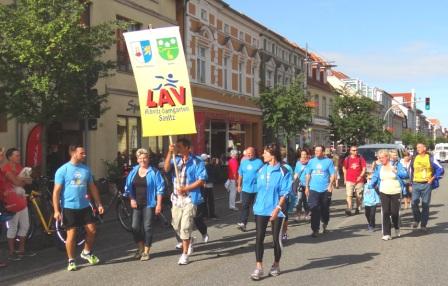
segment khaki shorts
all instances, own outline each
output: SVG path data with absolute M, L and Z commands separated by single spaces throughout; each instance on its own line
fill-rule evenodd
M 346 193 L 347 197 L 353 197 L 353 193 L 356 192 L 356 197 L 362 197 L 364 187 L 364 183 L 357 183 L 357 184 L 350 182 L 346 182 Z
M 192 231 L 193 231 L 194 219 L 196 215 L 196 206 L 190 202 L 182 207 L 178 207 L 174 205 L 172 207 L 172 225 L 174 229 L 179 236 L 182 240 L 186 240 L 190 238 Z

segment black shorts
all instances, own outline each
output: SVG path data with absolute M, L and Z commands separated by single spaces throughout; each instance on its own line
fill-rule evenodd
M 63 220 L 63 225 L 67 228 L 77 227 L 81 227 L 86 225 L 88 224 L 95 223 L 95 220 L 92 209 L 89 205 L 89 207 L 82 209 L 72 209 L 64 208 L 62 212 Z

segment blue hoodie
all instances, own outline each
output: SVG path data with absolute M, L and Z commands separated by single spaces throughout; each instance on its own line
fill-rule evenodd
M 292 181 L 290 172 L 279 164 L 272 166 L 265 164 L 259 170 L 257 174 L 256 183 L 257 194 L 253 209 L 254 215 L 265 216 L 270 216 L 279 203 L 281 197 L 285 197 L 286 199 L 292 188 Z M 281 211 L 278 214 L 279 217 L 286 217 Z
M 404 180 L 408 178 L 409 176 L 407 171 L 400 162 L 394 162 L 390 161 L 397 167 L 397 172 L 396 176 L 400 184 L 403 196 L 407 194 L 406 185 Z M 369 184 L 369 188 L 373 188 L 378 187 L 378 189 L 380 188 L 380 184 L 381 180 L 380 177 L 381 169 L 384 165 L 379 165 L 375 167 L 375 169 L 373 175 Z
M 160 172 L 153 167 L 149 167 L 146 174 L 147 188 L 147 207 L 152 208 L 156 206 L 157 201 L 156 196 L 159 195 L 163 195 L 165 188 L 165 184 Z M 135 190 L 133 184 L 134 179 L 140 167 L 141 166 L 137 165 L 131 171 L 128 176 L 126 180 L 125 188 L 125 192 L 131 199 L 135 199 L 136 195 Z

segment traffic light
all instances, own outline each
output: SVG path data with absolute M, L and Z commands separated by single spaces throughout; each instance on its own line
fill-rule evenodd
M 430 99 L 431 98 L 427 97 L 425 99 L 425 108 L 426 110 L 430 110 Z

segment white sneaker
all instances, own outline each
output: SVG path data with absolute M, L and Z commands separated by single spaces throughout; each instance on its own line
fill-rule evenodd
M 180 242 L 176 244 L 175 248 L 178 249 L 182 249 L 183 245 L 182 242 Z
M 194 237 L 191 237 L 190 239 L 190 243 L 188 249 L 187 255 L 189 255 L 193 254 L 194 250 L 194 245 L 193 247 L 194 241 Z
M 209 239 L 209 235 L 207 234 L 203 235 L 202 238 L 204 243 L 208 243 Z
M 178 262 L 178 265 L 187 265 L 189 261 L 188 260 L 188 255 L 186 254 L 182 254 Z
M 400 229 L 395 229 L 395 235 L 396 237 L 400 237 L 401 236 Z
M 388 240 L 392 240 L 392 237 L 389 235 L 384 235 L 382 238 L 382 240 L 387 241 Z

